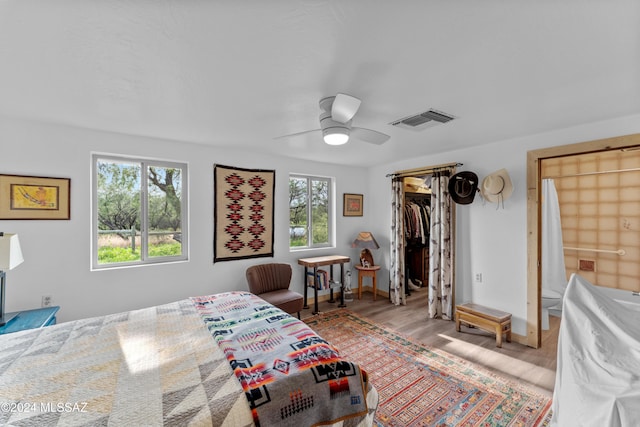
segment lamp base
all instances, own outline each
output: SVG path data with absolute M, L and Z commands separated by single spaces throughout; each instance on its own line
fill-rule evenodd
M 365 248 L 361 251 L 360 256 L 361 266 L 369 268 L 369 267 L 373 267 L 375 264 L 374 265 L 372 254 L 370 250 L 366 248 Z
M 5 300 L 6 272 L 4 271 L 0 271 L 0 326 L 3 326 L 11 321 L 15 317 L 16 317 L 18 313 L 10 313 L 8 317 L 5 314 Z

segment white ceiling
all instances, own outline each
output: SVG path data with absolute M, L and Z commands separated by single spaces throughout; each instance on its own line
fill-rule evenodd
M 279 153 L 294 157 L 349 165 L 373 165 L 606 119 L 640 113 L 640 3 L 636 0 L 486 1 L 254 0 L 0 0 L 0 115 L 136 135 L 239 148 L 252 152 Z M 274 140 L 275 136 L 318 128 L 319 98 L 345 92 L 363 100 L 353 126 L 370 128 L 392 135 L 388 142 L 380 147 L 352 139 L 346 146 L 330 147 L 318 135 Z M 388 122 L 432 108 L 458 116 L 457 120 L 418 132 L 390 126 Z

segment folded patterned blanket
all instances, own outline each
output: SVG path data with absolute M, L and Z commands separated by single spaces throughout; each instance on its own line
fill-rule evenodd
M 366 373 L 357 365 L 341 358 L 336 348 L 320 337 L 305 324 L 248 292 L 231 292 L 203 297 L 192 298 L 197 310 L 205 322 L 211 334 L 227 358 L 247 397 L 257 426 L 287 426 L 324 425 L 344 421 L 343 425 L 355 425 L 367 417 L 371 418 L 373 409 L 367 406 L 367 394 L 370 387 Z

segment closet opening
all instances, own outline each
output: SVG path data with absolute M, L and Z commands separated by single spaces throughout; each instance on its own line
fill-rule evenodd
M 455 174 L 455 169 L 461 163 L 451 163 L 429 167 L 399 171 L 386 176 L 392 177 L 392 223 L 391 227 L 390 300 L 397 305 L 406 305 L 406 297 L 417 291 L 429 292 L 428 310 L 430 318 L 452 319 L 455 295 L 455 206 L 448 193 L 449 178 Z
M 405 249 L 405 292 L 408 297 L 412 291 L 426 290 L 428 286 L 429 263 L 430 222 L 432 193 L 430 188 L 431 174 L 407 177 L 403 178 L 405 209 L 404 223 L 406 240 Z

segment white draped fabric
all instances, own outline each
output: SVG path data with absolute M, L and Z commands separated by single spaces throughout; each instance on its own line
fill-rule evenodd
M 563 306 L 563 317 L 559 330 L 556 376 L 552 406 L 553 416 L 550 426 L 555 427 L 578 426 L 585 427 L 620 427 L 637 426 L 640 421 L 640 304 L 623 304 L 611 298 L 580 276 L 573 273 L 566 289 Z
M 542 186 L 541 221 L 542 228 L 541 243 L 542 248 L 541 261 L 541 281 L 542 287 L 554 290 L 563 294 L 566 287 L 567 282 L 564 253 L 563 248 L 563 238 L 559 203 L 555 184 L 553 179 L 542 179 Z
M 394 305 L 406 305 L 404 288 L 405 274 L 405 263 L 404 254 L 405 248 L 403 218 L 403 198 L 404 198 L 402 178 L 394 178 L 392 181 L 392 211 L 390 249 L 390 284 L 391 298 Z
M 429 257 L 430 268 L 429 275 L 429 318 L 435 318 L 452 319 L 452 309 L 453 257 L 454 251 L 451 236 L 452 204 L 448 189 L 449 177 L 449 172 L 436 172 L 431 179 L 431 186 L 432 194 Z

